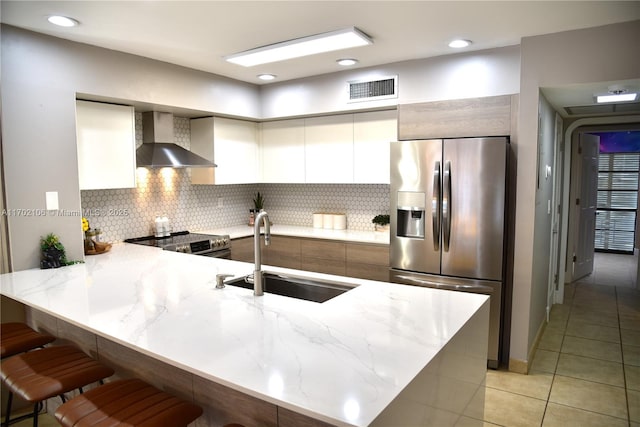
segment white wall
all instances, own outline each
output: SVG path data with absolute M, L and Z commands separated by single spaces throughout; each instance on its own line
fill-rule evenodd
M 49 37 L 3 25 L 1 37 L 2 108 L 2 137 L 7 209 L 44 209 L 45 191 L 59 191 L 59 209 L 80 213 L 80 195 L 78 183 L 75 125 L 75 93 L 82 93 L 240 116 L 259 117 L 259 92 L 256 86 L 222 77 L 140 57 Z M 67 248 L 68 259 L 84 259 L 80 216 L 9 216 L 8 221 L 13 269 L 18 270 L 39 266 L 39 239 L 51 231 L 58 235 Z
M 555 111 L 544 97 L 540 94 L 538 111 L 539 117 L 539 123 L 537 143 L 539 152 L 536 185 L 535 218 L 536 230 L 533 241 L 533 253 L 537 255 L 533 260 L 532 282 L 538 285 L 532 288 L 530 305 L 531 309 L 529 317 L 529 336 L 535 337 L 546 316 L 546 310 L 540 311 L 540 307 L 546 307 L 547 303 L 549 268 L 549 252 L 551 240 L 552 216 L 548 209 L 553 195 L 553 174 L 546 178 L 545 169 L 547 165 L 553 167 L 555 151 Z
M 516 220 L 512 328 L 510 350 L 510 358 L 526 361 L 545 310 L 545 300 L 539 296 L 546 293 L 547 275 L 534 273 L 534 269 L 548 265 L 548 246 L 531 244 L 539 233 L 546 236 L 550 233 L 550 224 L 546 216 L 537 214 L 536 201 L 540 196 L 536 187 L 536 159 L 538 144 L 538 112 L 540 87 L 557 86 L 638 78 L 640 74 L 640 56 L 629 53 L 637 51 L 637 42 L 640 38 L 640 20 L 625 23 L 534 37 L 523 38 L 521 45 L 521 69 L 519 126 Z
M 390 64 L 335 73 L 304 79 L 266 85 L 261 88 L 262 104 L 262 117 L 266 119 L 354 110 L 409 103 L 513 94 L 519 92 L 520 58 L 520 46 L 508 47 Z M 398 98 L 385 100 L 348 103 L 348 81 L 357 80 L 376 79 L 398 75 Z

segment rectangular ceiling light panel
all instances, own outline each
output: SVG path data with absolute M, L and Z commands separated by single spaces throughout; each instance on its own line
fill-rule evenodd
M 619 102 L 630 101 L 635 101 L 637 94 L 635 93 L 625 93 L 623 94 L 601 95 L 596 96 L 598 103 Z
M 372 44 L 372 40 L 365 34 L 354 27 L 330 32 L 301 38 L 262 47 L 227 56 L 224 59 L 230 62 L 247 67 L 286 60 L 315 54 Z

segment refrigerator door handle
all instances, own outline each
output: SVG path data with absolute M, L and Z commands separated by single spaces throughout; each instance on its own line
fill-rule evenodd
M 443 243 L 443 248 L 445 252 L 449 252 L 449 248 L 451 233 L 451 162 L 447 161 L 445 164 L 444 173 L 443 186 L 442 209 Z
M 432 204 L 432 230 L 434 251 L 440 251 L 440 240 L 441 218 L 441 211 L 440 207 L 441 199 L 441 187 L 440 168 L 441 166 L 440 161 L 436 161 L 433 173 L 433 181 Z

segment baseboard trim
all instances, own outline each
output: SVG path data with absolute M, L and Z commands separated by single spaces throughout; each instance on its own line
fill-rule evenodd
M 526 360 L 522 360 L 510 358 L 509 361 L 508 371 L 526 375 L 528 372 L 528 363 Z
M 531 367 L 532 362 L 536 352 L 540 341 L 545 330 L 547 323 L 545 318 L 542 323 L 538 329 L 536 336 L 530 349 L 527 356 L 527 360 L 523 360 L 511 358 L 509 360 L 508 371 L 518 373 L 526 375 L 528 374 Z

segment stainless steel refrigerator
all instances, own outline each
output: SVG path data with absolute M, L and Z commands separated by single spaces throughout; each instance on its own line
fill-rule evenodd
M 506 189 L 508 138 L 498 137 L 403 141 L 391 143 L 391 227 L 390 246 L 391 282 L 408 284 L 490 295 L 490 325 L 488 349 L 488 367 L 497 368 L 499 363 L 503 299 Z

